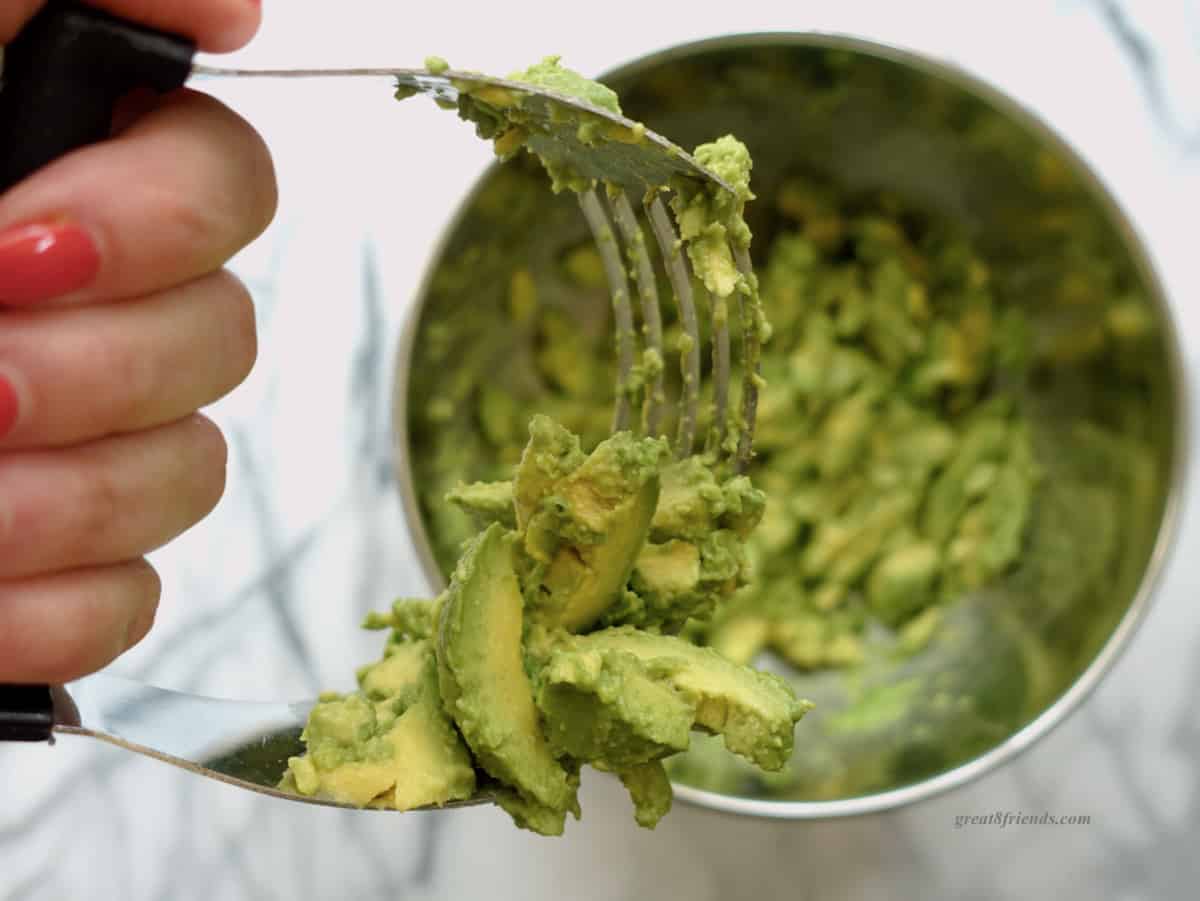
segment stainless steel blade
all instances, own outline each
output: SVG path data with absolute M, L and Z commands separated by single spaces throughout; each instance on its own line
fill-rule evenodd
M 55 734 L 89 736 L 167 762 L 191 772 L 285 800 L 338 807 L 351 806 L 282 791 L 276 788 L 287 769 L 287 758 L 305 753 L 299 737 L 314 701 L 284 702 L 248 702 L 213 698 L 172 691 L 101 672 L 71 683 L 55 691 Z M 491 800 L 485 792 L 470 801 L 448 803 L 446 807 L 470 806 Z
M 312 69 L 236 69 L 197 65 L 193 67 L 194 77 L 209 78 L 244 77 L 294 79 L 338 77 L 384 77 L 446 103 L 456 103 L 463 88 L 476 93 L 489 90 L 509 92 L 521 99 L 521 110 L 537 128 L 528 139 L 533 151 L 551 163 L 568 166 L 587 177 L 609 182 L 640 193 L 652 188 L 667 188 L 674 176 L 713 182 L 730 191 L 729 186 L 677 145 L 632 120 L 586 102 L 529 84 L 457 70 L 434 75 L 424 69 L 380 68 Z M 611 127 L 597 141 L 595 129 L 590 131 L 586 141 L 581 139 L 580 116 L 600 118 Z

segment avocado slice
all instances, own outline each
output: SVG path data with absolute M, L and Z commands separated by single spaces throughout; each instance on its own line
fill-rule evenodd
M 530 422 L 528 442 L 522 454 L 513 483 L 513 495 L 517 528 L 526 530 L 531 518 L 540 509 L 542 502 L 559 480 L 579 467 L 585 459 L 578 437 L 545 415 L 535 415 Z
M 542 734 L 531 684 L 523 661 L 523 600 L 513 565 L 515 534 L 494 523 L 468 546 L 443 597 L 438 614 L 437 655 L 441 693 L 445 709 L 456 722 L 480 765 L 493 777 L 516 789 L 523 798 L 556 812 L 576 808 L 575 788 L 566 769 L 556 760 Z
M 659 820 L 669 812 L 673 802 L 673 790 L 668 776 L 661 760 L 656 760 L 624 769 L 615 772 L 628 791 L 634 804 L 636 822 L 643 827 L 653 829 Z
M 497 522 L 509 528 L 516 528 L 516 514 L 514 502 L 514 483 L 510 480 L 496 482 L 478 482 L 458 485 L 446 495 L 446 500 L 473 516 L 482 526 Z
M 499 788 L 491 792 L 493 802 L 510 815 L 517 826 L 547 836 L 557 836 L 563 834 L 567 809 L 556 809 L 547 807 L 521 795 L 518 791 L 508 788 Z M 574 774 L 572 786 L 578 787 L 578 775 Z M 579 816 L 576 809 L 574 815 Z
M 574 758 L 611 769 L 628 768 L 687 749 L 696 708 L 661 680 L 655 668 L 629 653 L 617 650 L 576 649 L 572 643 L 564 643 L 538 672 L 537 703 L 544 716 L 546 734 L 553 748 Z
M 625 626 L 601 630 L 572 639 L 572 646 L 582 652 L 623 651 L 656 668 L 664 682 L 695 708 L 694 727 L 721 734 L 728 749 L 767 771 L 779 771 L 793 752 L 794 724 L 812 707 L 810 701 L 798 700 L 788 684 L 775 675 L 735 664 L 710 648 L 697 647 L 678 637 L 652 634 Z
M 602 442 L 574 470 L 543 486 L 547 492 L 525 526 L 525 550 L 534 561 L 543 564 L 531 597 L 534 617 L 544 626 L 576 632 L 592 627 L 620 598 L 647 537 L 659 500 L 658 471 L 669 450 L 663 441 L 619 433 Z
M 436 660 L 430 647 L 421 675 L 419 699 L 400 716 L 385 737 L 391 743 L 396 778 L 393 793 L 377 799 L 384 806 L 403 811 L 427 805 L 442 805 L 451 800 L 467 799 L 473 795 L 476 785 L 475 772 L 469 752 L 441 704 Z
M 647 536 L 658 498 L 658 480 L 652 476 L 632 495 L 611 510 L 607 523 L 608 533 L 601 544 L 567 545 L 560 548 L 545 572 L 542 582 L 543 595 L 537 608 L 539 620 L 549 627 L 559 627 L 575 633 L 590 627 L 617 601 L 628 580 Z

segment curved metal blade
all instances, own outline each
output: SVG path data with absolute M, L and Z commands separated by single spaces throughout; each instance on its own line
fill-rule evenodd
M 405 86 L 447 103 L 456 103 L 463 87 L 485 99 L 488 90 L 505 92 L 520 98 L 521 111 L 539 129 L 529 137 L 530 146 L 541 156 L 554 163 L 565 163 L 584 176 L 610 182 L 634 191 L 668 187 L 672 177 L 679 176 L 716 183 L 728 191 L 730 187 L 679 146 L 634 121 L 581 100 L 529 84 L 456 70 L 435 75 L 423 69 L 383 68 L 315 69 L 232 69 L 196 65 L 192 73 L 202 77 L 254 77 L 292 79 L 334 77 L 388 77 Z M 586 141 L 580 138 L 580 116 L 603 120 L 605 128 L 587 130 Z
M 55 733 L 91 736 L 118 746 L 239 787 L 291 801 L 355 809 L 351 805 L 280 791 L 277 786 L 287 769 L 288 758 L 305 753 L 299 735 L 315 701 L 286 702 L 250 702 L 211 698 L 173 691 L 100 672 L 55 690 Z M 451 802 L 444 807 L 470 806 L 491 801 L 485 791 L 469 801 Z

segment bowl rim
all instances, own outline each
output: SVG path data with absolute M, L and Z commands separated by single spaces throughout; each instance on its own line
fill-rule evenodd
M 1097 172 L 1066 138 L 1026 105 L 955 62 L 922 51 L 836 31 L 786 30 L 735 33 L 688 41 L 637 56 L 602 73 L 599 79 L 626 78 L 675 60 L 715 51 L 768 45 L 846 50 L 891 62 L 952 83 L 1018 123 L 1061 154 L 1108 217 L 1148 289 L 1160 319 L 1167 352 L 1166 367 L 1174 398 L 1171 458 L 1167 471 L 1167 494 L 1153 548 L 1137 589 L 1125 612 L 1093 659 L 1061 696 L 1001 743 L 945 771 L 914 783 L 870 794 L 830 800 L 780 800 L 723 794 L 673 782 L 675 796 L 692 805 L 727 813 L 777 819 L 830 819 L 898 809 L 941 794 L 974 781 L 1029 749 L 1075 711 L 1112 669 L 1145 618 L 1176 544 L 1189 472 L 1188 450 L 1191 440 L 1189 389 L 1178 326 L 1167 291 L 1143 236 Z M 393 462 L 403 511 L 423 573 L 432 592 L 444 585 L 420 511 L 412 470 L 408 410 L 409 375 L 416 336 L 432 284 L 436 261 L 442 259 L 472 204 L 501 163 L 490 163 L 467 192 L 435 243 L 397 343 L 392 399 Z

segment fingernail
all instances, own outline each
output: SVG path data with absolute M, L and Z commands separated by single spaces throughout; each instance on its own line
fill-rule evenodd
M 13 385 L 7 378 L 0 374 L 0 439 L 6 437 L 16 424 L 20 412 L 18 395 Z
M 81 226 L 68 222 L 34 224 L 15 227 L 0 233 L 0 304 L 15 305 L 29 305 L 53 299 L 85 287 L 95 279 L 100 270 L 100 255 L 91 237 Z

